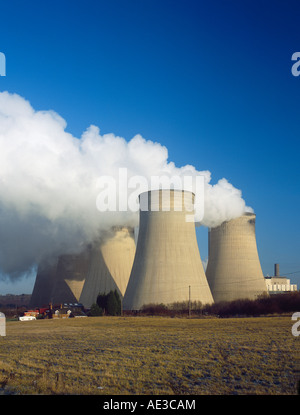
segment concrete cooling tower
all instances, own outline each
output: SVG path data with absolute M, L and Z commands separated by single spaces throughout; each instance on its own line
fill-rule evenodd
M 90 307 L 96 300 L 99 293 L 107 293 L 111 290 L 117 290 L 123 298 L 127 286 L 135 254 L 135 248 L 134 233 L 133 229 L 126 227 L 116 227 L 105 240 L 101 242 L 92 249 L 91 258 L 88 271 L 86 276 L 86 280 L 79 300 L 86 307 Z
M 54 284 L 57 266 L 57 257 L 55 259 L 44 261 L 39 265 L 35 282 L 34 286 L 29 305 L 31 307 L 38 307 L 47 306 L 51 301 L 51 296 Z
M 123 308 L 129 310 L 140 310 L 144 304 L 170 304 L 176 302 L 185 302 L 189 300 L 189 291 L 191 294 L 191 301 L 200 301 L 204 304 L 212 303 L 213 299 L 205 275 L 196 239 L 195 223 L 186 221 L 186 214 L 191 215 L 193 206 L 194 196 L 191 192 L 172 190 L 157 190 L 140 194 L 140 220 L 136 254 L 132 270 L 123 303 Z M 189 207 L 183 202 L 187 196 Z
M 60 303 L 69 302 L 71 303 L 78 302 L 89 266 L 90 252 L 87 250 L 81 254 L 71 255 L 63 255 L 56 259 L 44 261 L 39 265 L 35 283 L 30 302 L 30 307 L 37 307 L 46 306 L 50 303 L 56 304 Z
M 80 297 L 89 267 L 91 254 L 89 249 L 86 249 L 83 253 L 71 255 L 63 255 L 59 257 L 55 275 L 51 297 L 51 301 L 53 304 L 64 303 L 74 303 L 79 302 Z
M 266 292 L 266 285 L 259 259 L 256 241 L 255 230 L 255 225 L 256 215 L 252 213 L 247 213 L 242 216 L 232 220 L 223 223 L 218 227 L 210 229 L 209 234 L 209 255 L 206 273 L 207 278 L 215 302 L 224 301 L 231 301 L 244 298 L 253 299 Z

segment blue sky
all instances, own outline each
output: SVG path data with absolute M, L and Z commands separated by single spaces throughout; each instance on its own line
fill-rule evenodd
M 259 254 L 264 274 L 273 274 L 274 263 L 278 261 L 282 273 L 300 272 L 299 204 L 299 120 L 300 77 L 294 77 L 291 72 L 293 52 L 300 51 L 300 1 L 252 0 L 217 0 L 207 1 L 177 0 L 43 1 L 11 1 L 1 3 L 0 51 L 6 54 L 6 77 L 0 77 L 0 91 L 8 90 L 26 98 L 36 110 L 54 109 L 68 122 L 67 131 L 79 137 L 90 124 L 98 125 L 103 133 L 112 132 L 129 140 L 138 133 L 147 139 L 160 142 L 169 149 L 169 160 L 179 165 L 192 164 L 199 170 L 211 170 L 213 183 L 224 177 L 242 191 L 247 204 L 253 207 L 257 216 L 256 231 Z M 34 279 L 30 278 L 13 285 L 1 283 L 0 292 L 31 292 Z M 207 257 L 207 230 L 203 229 L 197 232 L 202 260 Z M 300 284 L 300 273 L 290 275 L 293 282 Z

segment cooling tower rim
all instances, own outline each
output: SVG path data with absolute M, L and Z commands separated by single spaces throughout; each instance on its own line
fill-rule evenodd
M 151 190 L 143 192 L 139 195 L 140 208 L 140 212 L 180 212 L 184 212 L 190 214 L 194 211 L 194 205 L 195 195 L 192 191 L 184 190 L 171 189 L 163 189 Z
M 250 217 L 255 217 L 256 219 L 256 214 L 251 212 L 246 212 L 240 216 L 236 217 L 235 218 L 223 221 L 221 224 L 213 227 L 208 227 L 208 232 L 209 232 L 214 229 L 220 228 L 221 226 L 230 222 L 233 221 L 243 218 Z
M 147 191 L 143 192 L 139 194 L 139 198 L 143 195 L 147 194 L 151 194 L 153 192 L 161 192 L 165 191 L 174 192 L 189 193 L 195 196 L 195 193 L 191 191 L 187 190 L 174 189 L 170 189 L 166 188 L 167 189 L 154 189 Z

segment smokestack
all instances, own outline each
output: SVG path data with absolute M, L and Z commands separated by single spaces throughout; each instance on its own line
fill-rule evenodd
M 89 268 L 86 276 L 86 280 L 80 297 L 80 301 L 85 307 L 89 307 L 96 302 L 99 293 L 107 294 L 112 290 L 117 290 L 122 298 L 125 294 L 135 254 L 134 229 L 126 227 L 114 227 L 109 237 L 103 241 L 98 243 L 92 250 Z
M 175 190 L 156 190 L 140 194 L 140 220 L 136 254 L 124 300 L 124 309 L 136 310 L 147 304 L 170 304 L 176 302 L 189 302 L 189 286 L 192 301 L 200 301 L 204 304 L 214 302 L 206 279 L 197 243 L 195 229 L 195 223 L 186 221 L 186 215 L 192 215 L 191 210 L 193 206 L 194 196 L 191 192 Z M 189 207 L 184 206 L 184 199 L 189 196 Z
M 224 222 L 218 227 L 210 229 L 210 239 L 209 256 L 206 274 L 215 302 L 224 301 L 231 301 L 245 298 L 254 299 L 261 294 L 266 293 L 266 286 L 259 259 L 257 248 L 255 232 L 255 225 L 256 215 L 252 213 L 247 213 L 242 216 L 232 220 Z
M 280 275 L 279 268 L 279 264 L 275 264 L 274 269 L 274 275 L 277 277 L 281 276 Z

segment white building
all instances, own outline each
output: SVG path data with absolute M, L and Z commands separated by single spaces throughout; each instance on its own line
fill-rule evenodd
M 297 291 L 297 285 L 295 284 L 291 284 L 289 279 L 285 277 L 280 277 L 274 276 L 272 277 L 265 277 L 266 284 L 268 292 L 271 294 L 286 292 Z
M 269 294 L 273 294 L 286 292 L 290 292 L 297 291 L 297 285 L 295 284 L 291 284 L 290 279 L 287 278 L 279 275 L 279 264 L 275 264 L 275 276 L 269 276 L 265 277 L 265 280 L 267 288 Z

